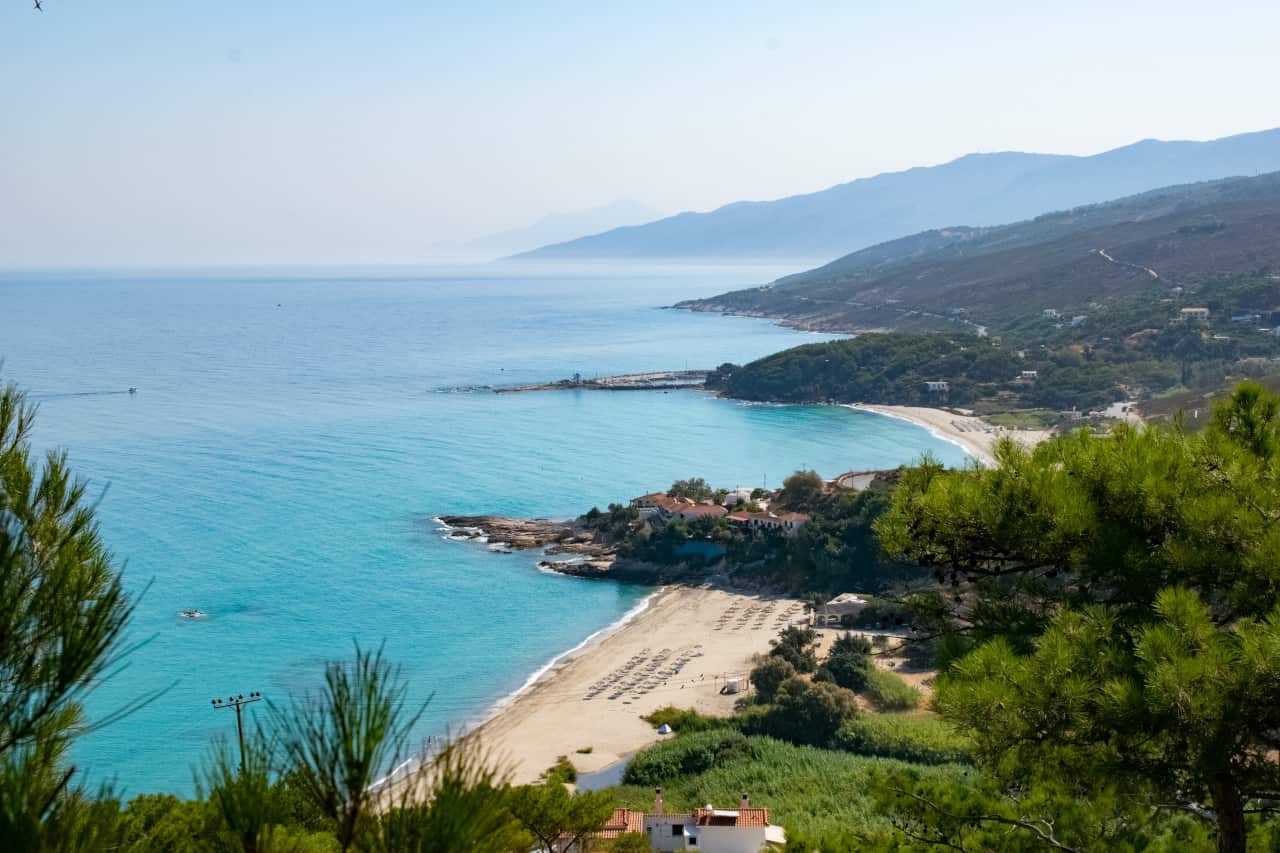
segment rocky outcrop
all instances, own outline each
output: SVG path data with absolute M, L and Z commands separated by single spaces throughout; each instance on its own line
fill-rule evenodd
M 543 519 L 528 519 L 485 515 L 481 516 L 443 516 L 438 520 L 451 529 L 450 537 L 455 539 L 487 541 L 496 545 L 504 545 L 511 549 L 526 550 L 573 542 L 578 535 L 573 523 Z

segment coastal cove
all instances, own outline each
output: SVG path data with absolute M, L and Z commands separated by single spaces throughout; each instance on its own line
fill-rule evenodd
M 145 642 L 95 695 L 89 710 L 98 717 L 154 690 L 165 693 L 126 719 L 82 739 L 75 758 L 93 780 L 118 779 L 126 795 L 159 790 L 191 792 L 191 771 L 212 735 L 233 733 L 231 715 L 210 710 L 209 697 L 257 690 L 274 700 L 315 685 L 323 661 L 386 641 L 386 655 L 404 665 L 415 703 L 431 700 L 417 733 L 423 738 L 475 722 L 559 655 L 633 611 L 652 589 L 556 576 L 536 570 L 537 553 L 500 554 L 443 540 L 434 517 L 490 512 L 562 519 L 696 475 L 721 483 L 775 486 L 798 466 L 828 474 L 909 463 L 926 450 L 955 465 L 964 453 L 913 425 L 840 407 L 744 404 L 695 391 L 573 392 L 515 394 L 447 393 L 453 387 L 543 382 L 574 374 L 624 373 L 741 362 L 823 336 L 797 334 L 762 321 L 654 309 L 660 305 L 765 279 L 755 269 L 569 277 L 434 274 L 4 275 L 0 287 L 11 309 L 0 320 L 4 379 L 25 385 L 40 408 L 39 446 L 65 447 L 98 501 L 103 537 L 125 569 L 126 584 L 141 596 L 130 639 Z

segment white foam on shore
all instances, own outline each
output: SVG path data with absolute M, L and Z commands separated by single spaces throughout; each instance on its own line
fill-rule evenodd
M 492 720 L 541 681 L 552 674 L 584 651 L 621 630 L 636 619 L 650 607 L 654 599 L 664 590 L 660 587 L 647 595 L 614 622 L 592 633 L 572 648 L 555 656 L 536 670 L 517 688 L 491 705 L 487 710 L 462 727 L 461 732 L 474 731 Z M 423 752 L 408 758 L 370 786 L 370 791 L 376 791 L 388 783 L 400 778 L 406 778 L 416 769 L 431 759 L 431 753 Z M 435 522 L 447 527 L 438 517 Z M 551 571 L 561 577 L 569 577 Z
M 496 702 L 476 724 L 477 727 L 490 721 L 545 677 L 553 673 L 588 648 L 616 633 L 637 618 L 650 607 L 654 598 L 663 590 L 657 589 L 649 594 L 614 622 L 594 632 L 574 647 L 554 657 L 528 677 L 524 683 L 514 691 Z
M 985 465 L 991 464 L 991 460 L 987 454 L 964 441 L 939 429 L 932 424 L 918 420 L 902 413 L 885 411 L 856 404 L 839 404 L 854 411 L 873 414 L 902 421 L 924 429 L 932 436 L 937 439 L 955 446 L 971 458 Z

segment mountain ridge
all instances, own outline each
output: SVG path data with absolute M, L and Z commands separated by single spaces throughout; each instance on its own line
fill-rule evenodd
M 733 257 L 835 257 L 905 235 L 964 222 L 970 225 L 995 225 L 1033 217 L 1045 211 L 1071 208 L 1171 185 L 1280 170 L 1280 129 L 1267 129 L 1203 142 L 1146 140 L 1087 156 L 1003 151 L 970 153 L 944 163 L 854 179 L 819 191 L 772 200 L 732 202 L 707 212 L 686 211 L 666 218 L 549 245 L 513 256 L 522 260 L 567 259 Z

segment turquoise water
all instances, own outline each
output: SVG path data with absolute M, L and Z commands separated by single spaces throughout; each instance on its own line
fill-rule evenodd
M 4 379 L 21 383 L 40 404 L 38 445 L 64 447 L 99 499 L 102 530 L 140 599 L 130 638 L 147 641 L 91 699 L 90 710 L 99 716 L 150 690 L 170 689 L 142 710 L 82 740 L 74 757 L 93 779 L 114 778 L 127 794 L 159 790 L 191 791 L 191 769 L 213 733 L 232 731 L 230 713 L 209 708 L 210 697 L 259 690 L 275 700 L 314 684 L 325 660 L 380 641 L 409 674 L 415 701 L 433 697 L 419 729 L 423 737 L 472 720 L 558 653 L 619 618 L 646 594 L 639 588 L 559 577 L 536 571 L 534 554 L 502 555 L 440 538 L 433 516 L 485 512 L 563 517 L 696 475 L 726 485 L 774 483 L 802 464 L 826 474 L 911 461 L 926 449 L 955 464 L 961 452 L 906 423 L 838 408 L 746 405 L 689 392 L 489 394 L 441 392 L 447 387 L 556 379 L 570 375 L 703 366 L 752 358 L 815 338 L 754 320 L 657 310 L 660 305 L 773 278 L 777 271 L 753 270 L 524 276 L 491 273 L 327 272 L 204 274 L 0 274 L 0 348 Z M 197 622 L 177 617 L 187 607 L 210 614 Z

